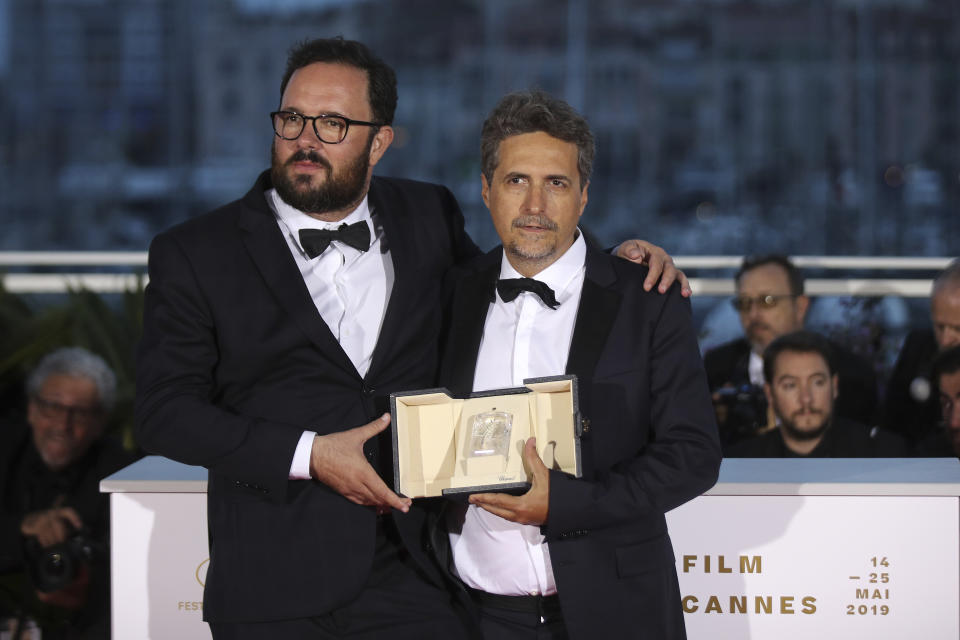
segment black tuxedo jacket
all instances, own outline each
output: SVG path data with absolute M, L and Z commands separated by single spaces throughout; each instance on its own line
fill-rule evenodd
M 739 442 L 726 453 L 728 458 L 873 458 L 894 458 L 907 457 L 907 448 L 903 439 L 897 435 L 876 427 L 872 428 L 851 420 L 834 417 L 822 439 L 809 454 L 802 456 L 797 454 L 787 446 L 779 428 Z
M 138 356 L 136 420 L 138 440 L 145 450 L 209 469 L 208 512 L 211 557 L 205 590 L 204 618 L 215 621 L 261 621 L 317 616 L 351 600 L 361 590 L 372 563 L 375 537 L 375 511 L 350 502 L 318 482 L 287 480 L 295 446 L 305 428 L 323 434 L 363 425 L 383 412 L 389 392 L 433 386 L 437 371 L 442 277 L 453 263 L 479 253 L 464 232 L 461 213 L 451 193 L 443 187 L 405 180 L 373 178 L 368 201 L 382 223 L 395 270 L 395 280 L 368 375 L 361 377 L 317 311 L 263 192 L 271 187 L 266 171 L 244 198 L 157 235 L 151 245 L 142 342 Z M 413 508 L 409 515 L 393 515 L 411 553 L 428 573 L 432 567 L 421 547 L 422 511 Z M 385 478 L 392 478 L 388 433 L 367 443 L 367 455 Z
M 588 248 L 585 278 L 565 373 L 578 375 L 580 407 L 584 419 L 581 480 L 551 470 L 548 521 L 541 529 L 548 542 L 564 619 L 571 638 L 647 638 L 665 640 L 685 637 L 673 552 L 663 513 L 701 494 L 716 482 L 721 457 L 716 424 L 688 304 L 675 284 L 666 295 L 642 290 L 645 268 Z M 459 393 L 470 392 L 488 305 L 492 301 L 502 253 L 499 248 L 480 259 L 454 286 L 449 332 L 441 369 L 441 383 Z
M 906 337 L 887 385 L 882 424 L 890 430 L 901 434 L 912 443 L 916 443 L 936 432 L 942 419 L 938 386 L 932 375 L 932 363 L 938 352 L 938 348 L 933 331 L 929 329 L 912 330 Z M 919 379 L 927 384 L 915 385 L 914 381 Z

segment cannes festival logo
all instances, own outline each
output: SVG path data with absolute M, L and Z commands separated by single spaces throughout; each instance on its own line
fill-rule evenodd
M 209 563 L 209 557 L 200 563 L 197 567 L 195 573 L 195 577 L 201 587 L 205 587 L 205 583 L 208 565 Z

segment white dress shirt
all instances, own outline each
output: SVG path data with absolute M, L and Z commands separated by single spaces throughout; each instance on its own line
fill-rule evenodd
M 751 349 L 748 362 L 748 375 L 751 383 L 758 386 L 763 386 L 765 381 L 763 370 L 763 360 L 762 356 Z
M 325 222 L 311 217 L 285 203 L 274 188 L 266 192 L 266 199 L 276 215 L 278 224 L 318 311 L 361 377 L 367 374 L 381 328 L 395 276 L 393 265 L 382 227 L 377 221 L 376 212 L 371 212 L 366 196 L 357 208 L 342 220 L 335 222 Z M 337 229 L 343 224 L 350 224 L 365 221 L 371 231 L 371 244 L 367 251 L 361 251 L 335 240 L 321 255 L 311 259 L 300 244 L 299 233 L 300 229 Z M 310 478 L 309 461 L 315 431 L 305 431 L 298 443 L 290 469 L 290 479 L 306 479 Z
M 524 291 L 513 301 L 505 302 L 497 295 L 488 309 L 475 371 L 473 391 L 522 386 L 525 378 L 559 375 L 565 371 L 584 279 L 586 247 L 581 233 L 574 244 L 555 262 L 534 277 L 554 289 L 559 306 L 555 311 L 544 305 L 536 294 Z M 522 525 L 505 520 L 471 504 L 460 527 L 460 522 L 450 522 L 450 537 L 455 569 L 462 580 L 472 588 L 503 595 L 549 595 L 557 592 L 548 547 L 538 526 Z M 500 279 L 522 277 L 504 257 L 501 264 Z

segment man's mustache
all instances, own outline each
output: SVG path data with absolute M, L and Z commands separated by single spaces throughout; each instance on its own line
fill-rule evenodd
M 301 149 L 293 154 L 284 164 L 290 165 L 294 163 L 307 161 L 321 166 L 325 168 L 329 171 L 331 170 L 329 163 L 322 157 L 314 151 Z
M 759 330 L 763 330 L 772 331 L 771 327 L 767 324 L 763 322 L 759 321 L 755 321 L 748 324 L 746 332 L 750 334 L 757 332 Z
M 530 214 L 517 217 L 511 223 L 512 228 L 519 228 L 529 226 L 534 226 L 543 228 L 550 231 L 557 231 L 558 225 L 547 217 L 539 214 Z

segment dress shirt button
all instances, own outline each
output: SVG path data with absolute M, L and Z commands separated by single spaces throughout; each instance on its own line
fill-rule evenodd
M 585 433 L 589 433 L 591 428 L 590 418 L 583 418 L 581 423 L 582 425 L 582 432 Z
M 530 596 L 536 596 L 540 595 L 540 592 L 537 590 L 531 590 L 528 592 Z

